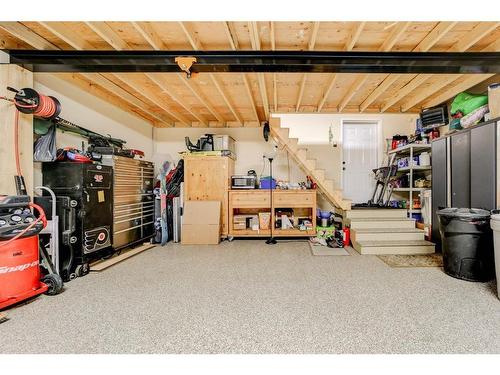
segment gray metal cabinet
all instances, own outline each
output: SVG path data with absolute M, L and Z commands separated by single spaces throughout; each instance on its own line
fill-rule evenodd
M 451 207 L 470 207 L 470 132 L 461 132 L 451 136 L 450 149 L 451 160 L 450 162 L 451 170 Z
M 486 125 L 471 129 L 470 134 L 470 206 L 474 208 L 482 208 L 488 210 L 496 209 L 496 123 L 490 123 Z
M 490 210 L 499 208 L 500 201 L 497 180 L 500 175 L 498 162 L 500 158 L 498 146 L 500 127 L 499 119 L 495 119 L 443 137 L 432 142 L 432 171 L 433 175 L 432 188 L 432 212 L 433 223 L 432 232 L 433 240 L 439 244 L 440 238 L 436 211 L 441 207 L 480 208 Z

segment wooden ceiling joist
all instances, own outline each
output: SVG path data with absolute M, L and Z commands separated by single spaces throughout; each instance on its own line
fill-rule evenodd
M 448 50 L 448 52 L 464 52 L 470 48 L 487 35 L 493 31 L 500 26 L 500 22 L 481 22 L 476 25 L 470 32 L 468 32 L 461 38 L 451 47 Z
M 59 48 L 53 44 L 31 30 L 19 22 L 0 22 L 0 28 L 6 31 L 17 38 L 23 41 L 32 46 L 36 49 L 43 50 L 56 50 Z
M 97 34 L 111 46 L 117 50 L 122 50 L 131 49 L 127 42 L 122 39 L 106 22 L 85 22 L 87 26 L 93 30 Z
M 272 21 L 270 23 L 270 36 L 271 48 L 272 50 L 276 50 L 276 38 L 275 27 L 275 23 L 276 22 Z
M 228 40 L 230 44 L 232 50 L 236 50 L 239 49 L 239 44 L 236 35 L 236 33 L 233 27 L 231 22 L 223 22 L 225 32 Z
M 301 104 L 302 99 L 306 84 L 307 76 L 305 73 L 302 77 L 299 90 L 298 96 L 296 101 L 295 112 L 298 112 Z
M 253 111 L 255 120 L 259 122 L 260 121 L 259 116 L 257 111 L 257 107 L 254 99 L 248 78 L 246 74 L 243 74 L 243 81 L 249 98 L 251 103 L 252 111 Z
M 242 74 L 242 79 L 244 83 L 245 87 L 254 115 L 256 121 L 260 121 L 256 105 L 251 88 L 248 78 L 247 74 Z M 239 46 L 238 40 L 237 40 L 235 32 L 231 32 L 231 27 L 229 22 L 224 22 L 225 26 L 225 30 L 232 50 L 236 50 Z
M 150 22 L 132 22 L 133 27 L 137 30 L 142 37 L 148 42 L 153 49 L 158 50 L 166 49 L 163 41 L 159 35 L 155 31 L 152 26 Z
M 367 22 L 357 22 L 353 27 L 347 41 L 345 45 L 345 50 L 348 51 L 354 50 L 353 49 L 360 36 L 363 29 L 366 23 Z
M 264 74 L 261 73 L 257 75 L 258 81 L 259 91 L 260 91 L 263 103 L 264 112 L 265 114 L 266 120 L 269 120 L 270 116 L 269 103 L 264 75 Z
M 302 77 L 296 103 L 295 111 L 297 112 L 299 111 L 303 96 L 304 93 L 307 80 L 307 74 L 304 74 Z M 308 43 L 308 50 L 310 51 L 314 50 L 315 45 L 320 25 L 320 22 L 314 22 L 311 34 L 311 36 Z
M 449 32 L 458 22 L 438 22 L 434 28 L 427 34 L 425 38 L 421 40 L 419 44 L 411 52 L 427 52 Z
M 400 74 L 388 74 L 384 79 L 363 101 L 360 106 L 360 111 L 363 112 L 383 94 L 387 91 L 390 86 L 400 78 Z
M 333 73 L 335 74 L 332 74 L 329 82 L 317 106 L 317 112 L 321 112 L 321 111 L 329 96 L 331 91 L 333 88 L 337 79 L 337 74 Z
M 398 89 L 398 91 L 391 97 L 386 100 L 383 104 L 381 108 L 381 112 L 384 112 L 391 107 L 398 103 L 401 99 L 405 97 L 412 92 L 430 77 L 432 75 L 417 75 L 404 86 Z
M 209 76 L 215 86 L 222 97 L 225 103 L 230 110 L 237 122 L 241 124 L 243 126 L 244 121 L 235 109 L 234 105 L 231 102 L 228 95 L 222 87 L 215 75 L 211 74 Z
M 65 42 L 75 49 L 78 50 L 95 50 L 94 46 L 86 40 L 83 36 L 72 30 L 57 22 L 38 22 L 57 37 Z
M 343 111 L 344 109 L 348 104 L 354 96 L 361 88 L 365 83 L 368 77 L 369 76 L 363 75 L 358 75 L 354 82 L 350 87 L 348 90 L 347 94 L 344 96 L 339 104 L 338 109 L 339 112 Z
M 266 120 L 268 120 L 270 116 L 269 105 L 269 101 L 268 99 L 266 85 L 263 73 L 257 73 L 259 91 L 261 95 L 262 102 Z M 257 22 L 253 21 L 252 22 L 248 22 L 248 26 L 252 48 L 254 50 L 261 50 L 261 43 L 258 28 Z
M 379 49 L 379 51 L 387 52 L 392 50 L 394 46 L 399 40 L 403 34 L 407 29 L 410 26 L 411 22 L 398 22 L 392 29 L 392 30 L 388 38 L 387 38 Z
M 277 76 L 275 72 L 273 75 L 273 99 L 274 111 L 277 112 L 278 110 L 278 87 Z

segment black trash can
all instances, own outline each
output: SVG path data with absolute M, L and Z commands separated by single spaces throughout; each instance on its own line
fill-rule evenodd
M 444 272 L 453 277 L 470 281 L 490 281 L 494 276 L 494 270 L 493 236 L 490 224 L 490 212 L 482 209 L 456 208 L 446 208 L 436 212 L 439 218 L 440 230 L 442 241 L 443 262 Z

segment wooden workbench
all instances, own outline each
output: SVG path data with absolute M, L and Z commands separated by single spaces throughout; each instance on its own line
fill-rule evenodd
M 271 215 L 271 222 L 274 237 L 306 237 L 316 235 L 316 190 L 273 190 L 273 203 L 272 212 L 279 208 L 291 208 L 300 216 L 309 217 L 312 223 L 312 228 L 304 231 L 296 228 L 292 229 L 286 229 L 274 228 L 275 223 L 274 216 L 276 215 Z M 250 229 L 234 229 L 234 215 L 239 214 L 257 214 L 260 212 L 271 212 L 271 199 L 269 190 L 257 190 L 229 190 L 228 218 L 229 230 L 229 236 L 234 237 L 265 237 L 270 236 L 271 232 L 269 229 L 259 229 L 258 231 Z

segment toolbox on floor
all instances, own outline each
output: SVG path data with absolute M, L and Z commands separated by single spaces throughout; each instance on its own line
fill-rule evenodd
M 68 226 L 72 228 L 71 233 L 64 232 L 66 228 L 61 228 L 60 249 L 60 261 L 59 268 L 62 279 L 67 281 L 77 276 L 83 276 L 89 272 L 89 262 L 98 259 L 112 251 L 111 247 L 112 241 L 113 199 L 113 168 L 109 166 L 69 162 L 56 162 L 54 163 L 43 163 L 43 184 L 53 190 L 57 197 L 70 197 L 70 207 L 74 209 L 69 219 L 72 223 Z

